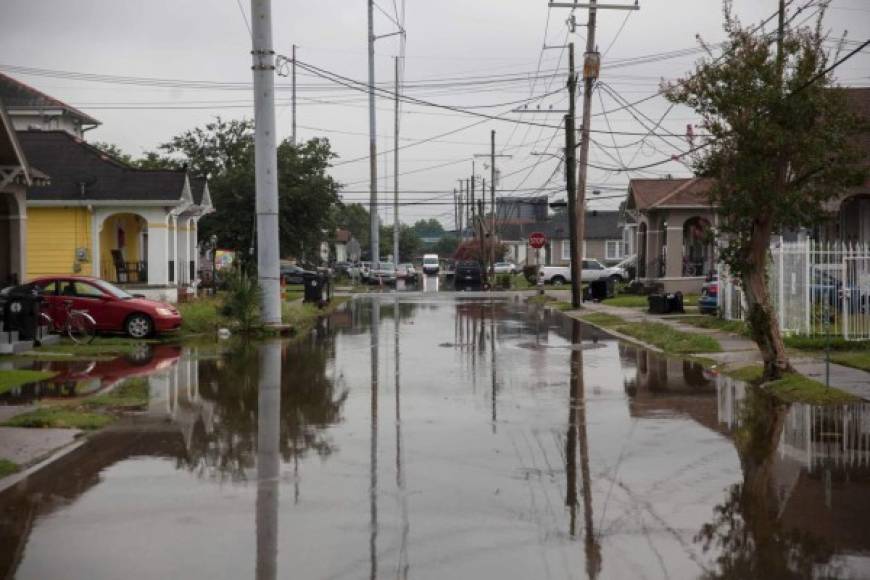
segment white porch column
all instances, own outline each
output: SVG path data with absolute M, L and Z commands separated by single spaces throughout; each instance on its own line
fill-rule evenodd
M 167 243 L 167 262 L 172 261 L 172 270 L 167 273 L 169 285 L 178 285 L 177 252 L 177 217 L 173 215 L 169 215 L 166 239 Z M 168 262 L 166 267 L 169 268 Z
M 177 254 L 177 269 L 178 275 L 177 279 L 180 287 L 186 285 L 190 282 L 189 278 L 188 253 L 189 235 L 188 231 L 189 227 L 189 218 L 184 218 L 177 221 L 177 232 L 176 241 L 178 249 Z
M 193 263 L 193 282 L 197 279 L 199 270 L 198 263 L 199 254 L 198 241 L 198 218 L 193 218 L 190 223 L 190 230 L 189 234 L 191 253 L 191 260 Z
M 100 212 L 94 210 L 91 214 L 91 257 L 92 276 L 98 278 L 102 278 L 101 265 L 101 253 L 100 240 L 104 217 Z
M 148 253 L 147 276 L 149 285 L 169 285 L 169 275 L 168 266 L 169 256 L 168 223 L 164 217 L 163 221 L 149 220 L 148 225 L 149 234 L 148 237 Z

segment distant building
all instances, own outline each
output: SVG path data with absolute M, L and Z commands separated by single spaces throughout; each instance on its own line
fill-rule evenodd
M 548 196 L 528 197 L 517 196 L 519 197 L 500 197 L 496 198 L 497 217 L 500 223 L 519 223 L 542 222 L 547 221 L 549 200 Z

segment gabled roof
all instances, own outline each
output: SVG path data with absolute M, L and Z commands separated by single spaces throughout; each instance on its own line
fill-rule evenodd
M 6 104 L 9 110 L 22 109 L 34 109 L 39 110 L 60 109 L 79 119 L 82 124 L 96 126 L 102 124 L 98 120 L 83 112 L 22 82 L 0 72 L 0 96 Z
M 19 172 L 13 181 L 20 184 L 29 185 L 35 183 L 48 184 L 48 177 L 44 173 L 30 166 L 18 139 L 12 123 L 8 116 L 2 99 L 0 99 L 0 167 L 13 168 L 18 166 L 19 170 L 13 169 L 12 171 Z M 0 180 L 5 176 L 0 175 Z
M 52 176 L 51 184 L 43 187 L 33 187 L 28 192 L 28 201 L 106 201 L 143 202 L 158 205 L 175 205 L 184 201 L 185 186 L 187 182 L 187 173 L 183 170 L 146 170 L 133 168 L 64 131 L 20 131 L 17 135 L 27 158 Z
M 695 178 L 639 179 L 631 179 L 629 185 L 629 196 L 627 205 L 629 209 L 647 210 L 678 207 L 713 207 L 708 197 L 714 183 L 712 178 Z
M 614 210 L 603 211 L 595 210 L 586 212 L 584 240 L 606 240 L 621 239 L 619 224 L 619 212 Z M 542 230 L 549 239 L 568 239 L 570 235 L 569 225 L 567 216 L 559 215 L 548 222 Z

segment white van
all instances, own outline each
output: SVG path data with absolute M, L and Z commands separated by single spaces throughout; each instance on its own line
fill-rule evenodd
M 423 257 L 423 264 L 422 266 L 424 274 L 431 275 L 437 275 L 440 267 L 439 258 L 437 254 L 425 254 Z

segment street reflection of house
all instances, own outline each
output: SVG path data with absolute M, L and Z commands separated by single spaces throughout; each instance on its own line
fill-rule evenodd
M 31 369 L 56 373 L 51 378 L 26 385 L 3 394 L 0 399 L 10 403 L 18 404 L 45 398 L 63 398 L 88 396 L 109 390 L 123 381 L 135 378 L 150 378 L 154 373 L 158 374 L 174 366 L 178 360 L 182 352 L 180 347 L 171 345 L 153 345 L 143 344 L 141 350 L 108 359 L 67 361 L 61 360 L 41 361 L 37 360 L 31 363 Z
M 628 402 L 631 415 L 637 417 L 665 417 L 675 415 L 685 415 L 711 430 L 723 433 L 727 430 L 719 424 L 715 395 L 715 382 L 701 364 L 687 360 L 670 357 L 625 343 L 619 343 L 619 352 L 621 363 L 629 376 L 624 381 L 624 387 L 629 398 Z
M 188 176 L 186 170 L 145 170 L 134 168 L 83 142 L 85 131 L 98 125 L 99 121 L 66 104 L 8 76 L 0 74 L 0 98 L 8 101 L 10 116 L 23 150 L 29 160 L 50 175 L 57 175 L 50 184 L 34 182 L 27 191 L 27 260 L 26 277 L 55 274 L 83 274 L 134 287 L 136 292 L 167 301 L 176 301 L 179 289 L 188 288 L 195 280 L 198 256 L 197 221 L 212 210 L 207 182 Z

